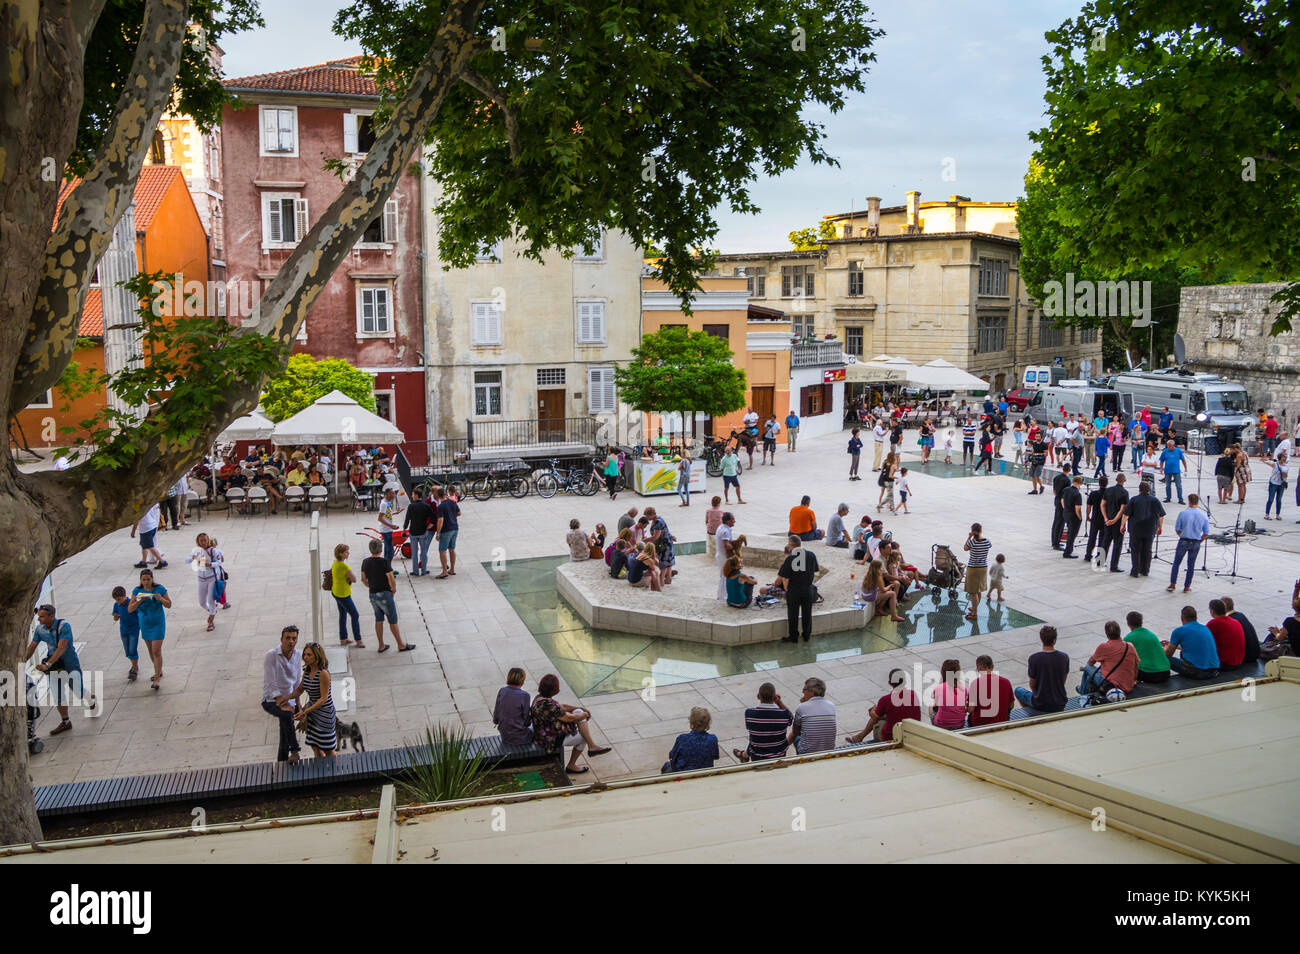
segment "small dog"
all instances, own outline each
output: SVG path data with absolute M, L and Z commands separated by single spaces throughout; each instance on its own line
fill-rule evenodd
M 350 740 L 355 751 L 366 752 L 361 731 L 358 723 L 353 722 L 348 725 L 339 722 L 337 728 L 340 750 L 346 749 Z

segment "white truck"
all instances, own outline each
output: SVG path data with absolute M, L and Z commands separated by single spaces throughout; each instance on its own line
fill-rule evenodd
M 1193 429 L 1199 430 L 1206 438 L 1206 452 L 1218 453 L 1222 448 L 1238 441 L 1255 426 L 1256 420 L 1251 413 L 1248 394 L 1241 384 L 1223 379 L 1214 374 L 1188 372 L 1177 367 L 1154 371 L 1132 371 L 1115 376 L 1114 386 L 1117 391 L 1130 397 L 1133 407 L 1139 411 L 1149 405 L 1154 425 L 1166 407 L 1172 415 L 1177 432 L 1184 434 Z

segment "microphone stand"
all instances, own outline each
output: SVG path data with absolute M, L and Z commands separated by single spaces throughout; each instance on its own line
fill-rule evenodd
M 1224 576 L 1234 580 L 1239 579 L 1253 580 L 1253 578 L 1237 572 L 1240 534 L 1240 521 L 1242 508 L 1244 504 L 1244 500 L 1239 503 L 1238 510 L 1233 530 L 1233 558 L 1232 569 L 1226 572 L 1222 571 L 1217 571 L 1213 574 L 1215 577 Z

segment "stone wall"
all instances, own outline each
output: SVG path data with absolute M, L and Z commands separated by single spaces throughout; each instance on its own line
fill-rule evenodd
M 1243 384 L 1249 393 L 1252 409 L 1264 407 L 1292 428 L 1300 411 L 1300 334 L 1296 330 L 1274 337 L 1268 333 L 1279 306 L 1270 300 L 1284 283 L 1185 286 L 1181 291 L 1178 331 L 1185 340 L 1187 364 L 1192 369 L 1216 374 Z

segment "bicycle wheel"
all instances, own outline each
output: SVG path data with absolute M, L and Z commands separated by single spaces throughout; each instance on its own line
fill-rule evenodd
M 595 475 L 591 474 L 585 479 L 580 482 L 577 488 L 578 492 L 581 496 L 593 496 L 603 487 L 603 483 L 597 479 Z
M 548 499 L 554 496 L 558 491 L 560 487 L 559 481 L 555 474 L 547 472 L 538 476 L 534 481 L 534 486 L 539 496 Z
M 706 472 L 708 476 L 717 477 L 722 475 L 721 459 L 711 455 L 706 458 Z
M 522 476 L 517 475 L 507 478 L 507 484 L 510 495 L 517 499 L 525 497 L 530 493 L 530 485 L 528 479 Z
M 492 497 L 495 490 L 495 484 L 494 479 L 490 476 L 486 475 L 474 481 L 470 486 L 470 493 L 474 496 L 476 500 L 483 501 L 489 500 Z

